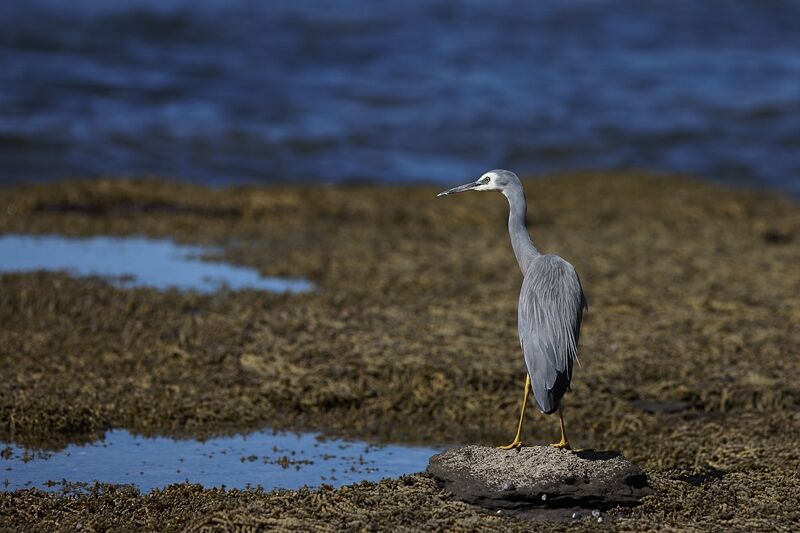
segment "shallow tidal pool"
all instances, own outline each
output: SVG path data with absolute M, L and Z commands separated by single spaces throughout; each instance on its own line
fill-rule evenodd
M 373 481 L 425 470 L 429 457 L 439 451 L 431 448 L 368 444 L 364 442 L 329 439 L 313 433 L 298 434 L 268 430 L 249 434 L 215 438 L 205 441 L 139 436 L 120 429 L 106 432 L 105 438 L 89 444 L 71 445 L 57 452 L 30 450 L 11 443 L 0 443 L 0 488 L 9 491 L 34 487 L 58 489 L 61 481 L 90 483 L 95 481 L 116 484 L 132 484 L 145 492 L 175 483 L 198 483 L 207 488 L 214 487 L 243 488 L 260 486 L 267 490 L 318 486 L 322 484 L 341 486 L 367 480 Z
M 163 290 L 172 289 L 210 293 L 225 288 L 230 290 L 253 289 L 274 292 L 298 293 L 313 290 L 313 283 L 302 279 L 261 276 L 256 269 L 202 260 L 201 256 L 215 250 L 203 247 L 179 245 L 169 240 L 138 237 L 117 238 L 101 236 L 86 238 L 67 238 L 59 235 L 37 236 L 11 234 L 0 236 L 0 272 L 25 272 L 41 270 L 65 271 L 75 276 L 101 276 L 122 288 L 151 287 Z

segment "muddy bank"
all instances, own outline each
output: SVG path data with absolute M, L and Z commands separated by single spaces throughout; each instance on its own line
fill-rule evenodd
M 56 272 L 0 275 L 0 356 L 5 370 L 0 380 L 0 439 L 52 448 L 98 436 L 110 426 L 141 433 L 203 436 L 261 427 L 322 429 L 343 436 L 399 442 L 496 444 L 512 436 L 524 372 L 516 335 L 516 302 L 520 281 L 505 231 L 506 204 L 500 195 L 473 194 L 437 200 L 433 188 L 243 188 L 224 191 L 146 181 L 105 181 L 0 190 L 0 233 L 141 234 L 189 243 L 224 245 L 223 258 L 270 275 L 308 278 L 321 289 L 310 294 L 284 295 L 247 291 L 205 295 L 148 289 L 122 290 L 95 279 L 74 279 Z M 582 174 L 527 182 L 529 225 L 537 246 L 571 260 L 581 275 L 590 304 L 582 338 L 581 363 L 565 405 L 571 440 L 583 447 L 620 450 L 663 484 L 661 495 L 635 512 L 639 526 L 661 523 L 679 526 L 725 520 L 797 520 L 800 387 L 793 378 L 800 369 L 800 208 L 771 196 L 717 189 L 679 178 L 662 179 L 638 174 Z M 524 430 L 529 442 L 556 440 L 557 420 L 532 415 Z M 19 496 L 2 495 L 4 509 L 16 508 Z M 276 496 L 247 496 L 266 502 Z

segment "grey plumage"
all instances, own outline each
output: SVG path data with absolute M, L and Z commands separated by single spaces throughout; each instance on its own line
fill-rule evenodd
M 573 364 L 577 360 L 578 346 L 582 316 L 586 304 L 579 279 L 572 265 L 556 255 L 540 255 L 532 260 L 524 276 L 519 300 L 518 323 L 520 342 L 530 377 L 534 396 L 541 411 L 548 414 L 555 412 L 561 399 L 570 386 Z
M 578 275 L 572 265 L 558 256 L 541 254 L 532 243 L 526 224 L 526 200 L 521 182 L 514 173 L 506 170 L 493 170 L 483 175 L 479 180 L 442 192 L 439 196 L 470 190 L 486 191 L 495 190 L 503 193 L 509 204 L 509 233 L 513 250 L 523 276 L 519 300 L 518 323 L 520 342 L 535 398 L 540 410 L 549 415 L 557 410 L 561 399 L 570 386 L 573 364 L 577 359 L 580 330 L 583 313 L 587 306 Z

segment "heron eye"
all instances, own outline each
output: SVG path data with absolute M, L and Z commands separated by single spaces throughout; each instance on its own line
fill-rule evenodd
M 480 181 L 484 184 L 488 184 L 490 182 L 490 178 L 489 177 L 485 177 Z

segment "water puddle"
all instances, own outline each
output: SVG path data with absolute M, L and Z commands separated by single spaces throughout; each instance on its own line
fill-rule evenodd
M 46 489 L 60 487 L 49 482 L 95 482 L 134 484 L 144 492 L 174 483 L 188 482 L 210 487 L 244 488 L 261 486 L 266 490 L 311 487 L 327 484 L 339 486 L 367 480 L 371 481 L 424 471 L 430 456 L 439 451 L 432 448 L 379 445 L 323 438 L 318 434 L 297 434 L 267 431 L 201 441 L 137 436 L 122 429 L 107 432 L 104 439 L 90 444 L 72 445 L 58 452 L 36 452 L 8 443 L 0 443 L 0 488 L 10 491 L 34 487 Z
M 262 276 L 254 269 L 217 262 L 204 261 L 199 257 L 214 251 L 203 247 L 179 245 L 169 240 L 159 240 L 140 237 L 116 238 L 109 237 L 71 238 L 56 236 L 0 235 L 0 272 L 19 272 L 41 270 L 65 271 L 77 276 L 97 275 L 105 277 L 119 287 L 153 287 L 164 290 L 172 288 L 210 293 L 224 287 L 234 291 L 247 288 L 276 292 L 305 292 L 314 289 L 308 280 Z

